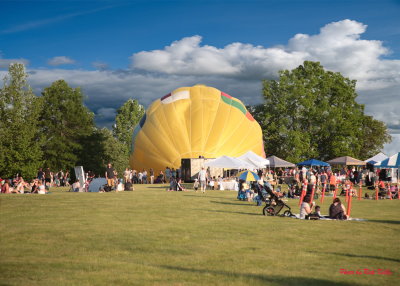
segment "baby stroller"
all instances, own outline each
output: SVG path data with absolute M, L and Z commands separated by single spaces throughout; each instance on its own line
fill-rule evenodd
M 286 216 L 288 217 L 293 216 L 292 211 L 291 213 L 291 208 L 286 204 L 273 192 L 271 187 L 267 184 L 264 184 L 264 189 L 269 195 L 269 199 L 270 200 L 266 201 L 266 204 L 263 209 L 263 215 L 273 216 L 278 215 L 285 206 L 288 210 L 285 210 L 281 216 Z

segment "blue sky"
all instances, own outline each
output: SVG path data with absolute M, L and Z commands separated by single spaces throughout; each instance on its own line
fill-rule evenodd
M 328 69 L 341 72 L 347 76 L 358 81 L 359 102 L 366 104 L 366 112 L 387 123 L 395 137 L 394 143 L 385 148 L 387 153 L 400 151 L 400 93 L 400 1 L 313 1 L 246 1 L 242 0 L 220 1 L 16 1 L 0 1 L 0 75 L 4 74 L 10 62 L 20 61 L 25 63 L 30 74 L 30 83 L 37 93 L 57 79 L 63 78 L 72 86 L 81 86 L 87 97 L 86 103 L 96 115 L 98 125 L 110 126 L 116 109 L 129 98 L 134 97 L 146 106 L 152 101 L 180 86 L 201 83 L 213 86 L 241 99 L 247 104 L 261 103 L 261 80 L 265 78 L 276 78 L 277 70 L 294 68 L 305 60 L 318 60 Z
M 127 57 L 137 51 L 159 49 L 175 40 L 194 35 L 202 35 L 204 44 L 222 47 L 233 42 L 250 43 L 254 45 L 271 46 L 285 44 L 289 38 L 298 33 L 315 34 L 324 24 L 345 19 L 351 19 L 368 25 L 368 29 L 362 38 L 383 41 L 393 52 L 388 57 L 399 58 L 400 50 L 400 1 L 283 1 L 234 1 L 73 1 L 1 1 L 0 16 L 2 20 L 0 26 L 1 51 L 6 58 L 29 58 L 31 67 L 44 67 L 49 57 L 65 55 L 76 60 L 79 68 L 92 68 L 91 63 L 97 61 L 106 63 L 113 68 L 126 68 L 128 64 Z

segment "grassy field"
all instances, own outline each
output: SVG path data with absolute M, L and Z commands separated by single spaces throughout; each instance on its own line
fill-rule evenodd
M 132 192 L 114 193 L 69 193 L 62 189 L 52 189 L 52 195 L 0 195 L 0 285 L 308 285 L 399 285 L 400 257 L 400 200 L 370 200 L 354 201 L 352 215 L 369 221 L 308 221 L 278 217 L 266 217 L 262 215 L 262 208 L 250 203 L 236 200 L 236 191 L 209 191 L 205 194 L 191 192 L 165 192 L 165 187 L 157 185 L 141 185 Z M 341 269 L 352 271 L 367 269 L 374 270 L 382 269 L 391 271 L 392 275 L 376 274 L 340 274 Z M 322 213 L 327 212 L 331 198 L 327 198 L 322 207 Z M 290 200 L 289 203 L 298 214 L 297 200 Z

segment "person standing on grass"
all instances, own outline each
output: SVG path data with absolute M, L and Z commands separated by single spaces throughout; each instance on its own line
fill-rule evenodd
M 150 184 L 154 184 L 154 171 L 151 167 L 149 171 L 150 179 Z
M 198 178 L 199 182 L 200 180 L 200 186 L 202 193 L 205 193 L 206 185 L 206 178 L 207 174 L 204 167 L 201 167 L 203 168 L 199 171 Z
M 115 174 L 114 169 L 111 164 L 112 163 L 108 163 L 107 167 L 106 168 L 105 176 L 107 180 L 107 184 L 109 187 L 113 187 L 114 185 L 114 180 Z
M 170 182 L 171 175 L 171 171 L 169 167 L 166 167 L 165 174 L 166 182 Z
M 147 184 L 147 171 L 144 169 L 143 168 L 142 177 L 143 184 Z
M 51 184 L 52 179 L 52 175 L 50 170 L 51 169 L 47 167 L 45 171 L 45 181 L 46 185 L 49 184 Z
M 39 168 L 39 170 L 37 174 L 37 179 L 43 182 L 44 180 L 45 173 L 43 172 L 42 168 Z
M 127 167 L 123 174 L 124 178 L 124 183 L 130 182 L 130 172 L 128 168 Z

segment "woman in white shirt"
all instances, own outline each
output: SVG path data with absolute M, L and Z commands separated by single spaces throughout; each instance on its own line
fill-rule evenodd
M 40 181 L 39 180 L 38 193 L 39 194 L 46 194 L 46 192 L 45 185 Z
M 307 194 L 304 198 L 302 203 L 300 207 L 300 219 L 305 219 L 312 211 L 313 203 L 311 203 L 312 201 L 311 195 L 309 194 Z

